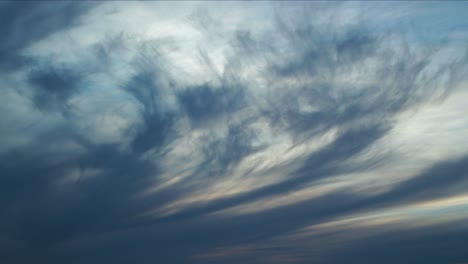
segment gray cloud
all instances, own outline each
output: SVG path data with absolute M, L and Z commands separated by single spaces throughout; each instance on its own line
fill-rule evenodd
M 28 77 L 28 81 L 33 89 L 32 93 L 33 93 L 32 101 L 37 108 L 44 111 L 57 111 L 65 113 L 68 112 L 69 108 L 68 100 L 79 91 L 81 81 L 82 77 L 77 73 L 72 70 L 68 69 L 64 66 L 58 67 L 50 66 L 42 67 L 32 70 Z
M 194 124 L 201 123 L 212 120 L 218 116 L 227 115 L 243 107 L 245 103 L 242 90 L 238 87 L 212 87 L 206 83 L 205 85 L 197 87 L 191 87 L 178 95 L 178 100 L 185 111 Z
M 206 52 L 207 75 L 213 75 L 213 81 L 187 81 L 178 74 L 179 66 L 168 51 L 178 45 L 172 41 L 143 43 L 124 39 L 121 34 L 109 41 L 83 47 L 92 57 L 80 57 L 77 63 L 64 65 L 43 57 L 31 58 L 35 63 L 25 65 L 22 50 L 53 33 L 74 26 L 92 5 L 71 2 L 55 6 L 42 3 L 1 4 L 0 13 L 5 13 L 0 33 L 8 37 L 0 47 L 1 75 L 16 70 L 27 77 L 21 80 L 35 109 L 48 116 L 61 112 L 61 123 L 31 133 L 28 143 L 1 151 L 0 156 L 0 233 L 0 246 L 9 250 L 0 254 L 0 259 L 8 263 L 28 263 L 32 261 L 52 263 L 133 263 L 152 263 L 156 260 L 173 263 L 193 263 L 206 261 L 195 257 L 218 248 L 240 247 L 257 243 L 267 243 L 313 224 L 327 223 L 335 218 L 465 193 L 458 185 L 466 183 L 467 156 L 442 160 L 410 178 L 395 184 L 386 192 L 363 196 L 345 188 L 315 197 L 244 214 L 213 214 L 255 202 L 283 197 L 308 187 L 321 187 L 322 181 L 350 173 L 366 172 L 369 168 L 368 160 L 349 163 L 391 133 L 400 113 L 446 97 L 460 80 L 467 60 L 461 58 L 442 65 L 437 59 L 438 50 L 425 47 L 412 48 L 410 41 L 359 24 L 334 30 L 306 19 L 290 20 L 284 16 L 271 23 L 272 27 L 261 34 L 247 30 L 236 31 L 227 42 L 223 73 L 217 73 Z M 358 243 L 335 248 L 331 246 L 318 255 L 321 263 L 344 263 L 349 257 L 361 257 L 361 263 L 372 263 L 393 257 L 398 261 L 423 262 L 423 256 L 431 256 L 431 263 L 466 262 L 461 236 L 442 226 L 436 235 L 424 229 L 384 236 L 373 236 L 359 240 L 359 234 L 349 231 Z M 83 99 L 86 88 L 95 92 L 91 97 L 105 89 L 136 109 L 132 120 L 126 119 L 125 136 L 115 143 L 101 142 L 79 128 L 80 105 L 72 105 L 72 99 Z M 292 140 L 294 147 L 334 131 L 334 138 L 320 148 L 262 171 L 259 158 L 253 159 L 248 170 L 243 170 L 242 162 L 259 153 L 268 152 L 275 142 L 261 133 L 262 129 Z M 297 263 L 307 263 L 316 257 L 306 246 L 267 246 L 241 252 L 239 259 L 215 258 L 213 262 L 264 263 L 267 256 L 298 256 Z M 213 186 L 228 180 L 246 179 L 250 174 L 262 183 L 232 194 L 220 195 Z M 439 253 L 432 250 L 441 246 L 440 239 L 449 239 L 455 253 L 449 253 L 448 245 Z M 269 173 L 284 167 L 290 168 L 285 176 L 276 180 Z M 128 66 L 128 73 L 113 72 L 115 64 Z M 395 256 L 396 249 L 407 250 L 405 259 Z M 375 251 L 361 256 L 356 253 L 364 248 L 371 248 Z M 176 210 L 164 214 L 159 211 L 175 204 Z M 196 201 L 182 206 L 177 205 L 185 199 Z M 198 200 L 192 198 L 201 193 L 209 198 Z M 257 169 L 265 174 L 260 176 L 249 173 Z M 428 246 L 413 247 L 416 242 Z
M 52 4 L 44 2 L 31 1 L 19 2 L 8 1 L 3 3 L 0 8 L 0 13 L 1 21 L 0 34 L 5 37 L 0 46 L 0 67 L 5 71 L 11 71 L 30 63 L 34 58 L 29 58 L 22 53 L 23 49 L 36 42 L 52 34 L 71 27 L 71 26 L 76 25 L 80 17 L 93 6 L 89 3 L 79 2 L 65 2 Z

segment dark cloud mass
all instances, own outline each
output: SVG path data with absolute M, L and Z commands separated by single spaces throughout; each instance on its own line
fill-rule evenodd
M 0 32 L 3 40 L 0 46 L 0 65 L 3 71 L 8 71 L 13 70 L 30 63 L 32 59 L 22 54 L 22 50 L 42 39 L 54 33 L 74 25 L 79 17 L 87 11 L 90 7 L 88 3 L 78 2 L 70 2 L 56 3 L 52 5 L 43 3 L 36 1 L 26 1 L 22 2 L 10 1 L 6 1 L 1 4 L 0 9 Z
M 66 111 L 67 109 L 68 100 L 73 94 L 77 92 L 80 82 L 80 76 L 76 73 L 61 66 L 60 69 L 49 67 L 45 69 L 37 69 L 32 71 L 29 75 L 28 80 L 33 90 L 33 97 L 32 99 L 36 107 L 41 110 L 50 111 L 58 111 L 56 110 Z
M 438 8 L 431 3 L 271 3 L 224 3 L 108 2 L 5 2 L 0 4 L 0 83 L 2 90 L 0 128 L 0 263 L 432 263 L 457 264 L 468 263 L 468 151 L 466 110 L 467 28 L 453 27 L 448 17 L 440 42 L 419 37 L 418 25 L 426 25 L 426 16 Z M 459 7 L 448 2 L 442 11 L 449 17 Z

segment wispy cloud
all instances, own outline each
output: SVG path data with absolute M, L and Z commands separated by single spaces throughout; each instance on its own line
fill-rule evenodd
M 351 256 L 363 263 L 407 261 L 437 263 L 467 262 L 462 235 L 465 231 L 468 152 L 463 135 L 468 129 L 462 98 L 466 95 L 467 52 L 457 39 L 449 42 L 453 24 L 461 31 L 458 19 L 441 24 L 447 34 L 435 42 L 419 37 L 420 28 L 394 22 L 399 16 L 388 12 L 388 4 L 358 3 L 224 3 L 115 3 L 5 3 L 0 5 L 3 41 L 0 45 L 0 82 L 6 94 L 1 100 L 0 141 L 0 247 L 7 249 L 0 257 L 6 263 L 52 262 L 91 263 L 105 262 L 152 263 L 157 260 L 173 263 L 272 263 L 346 263 Z M 416 14 L 431 13 L 433 6 L 396 3 L 393 8 L 407 7 L 411 12 L 402 16 L 425 26 L 425 18 Z M 420 121 L 441 125 L 432 134 Z M 446 5 L 446 15 L 455 14 L 452 4 Z M 451 251 L 439 242 L 449 239 Z M 371 248 L 373 253 L 357 254 L 364 248 Z M 418 225 L 427 216 L 436 220 Z M 402 255 L 395 254 L 396 250 L 408 250 Z

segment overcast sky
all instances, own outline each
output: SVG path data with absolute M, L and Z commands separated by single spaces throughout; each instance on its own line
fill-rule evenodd
M 0 2 L 0 264 L 35 263 L 190 263 L 357 263 L 468 264 L 468 18 L 468 2 L 263 2 L 215 2 L 35 1 L 31 2 Z

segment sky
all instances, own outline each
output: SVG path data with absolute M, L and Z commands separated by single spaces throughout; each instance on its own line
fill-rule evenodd
M 176 263 L 299 263 L 357 263 L 468 264 L 468 18 L 468 2 L 391 2 L 209 1 L 139 2 L 135 1 L 0 2 L 0 264 L 35 263 Z

